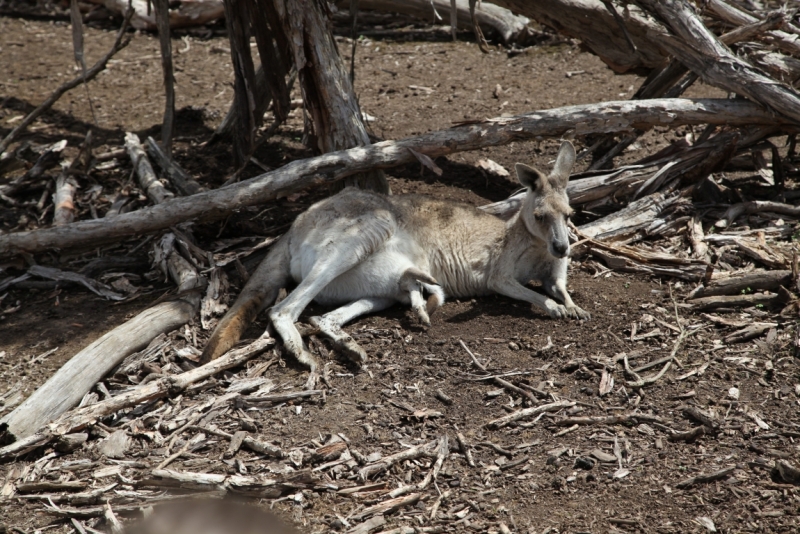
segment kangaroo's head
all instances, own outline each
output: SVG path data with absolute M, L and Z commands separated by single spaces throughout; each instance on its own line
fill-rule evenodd
M 576 158 L 574 146 L 566 140 L 560 147 L 555 165 L 549 176 L 527 165 L 517 163 L 515 167 L 519 181 L 528 190 L 520 212 L 520 216 L 529 232 L 534 236 L 546 242 L 550 254 L 557 258 L 567 257 L 570 252 L 567 222 L 572 211 L 570 207 L 566 189 L 570 173 Z

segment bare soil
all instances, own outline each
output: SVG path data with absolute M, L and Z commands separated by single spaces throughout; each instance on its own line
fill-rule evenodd
M 370 354 L 368 372 L 357 372 L 342 357 L 323 348 L 331 386 L 324 401 L 246 412 L 257 423 L 260 438 L 290 450 L 324 442 L 328 434 L 345 434 L 352 450 L 386 455 L 461 430 L 473 447 L 477 467 L 469 467 L 462 454 L 452 453 L 435 487 L 429 488 L 420 504 L 388 517 L 389 525 L 442 526 L 446 532 L 495 532 L 503 522 L 514 532 L 706 532 L 705 517 L 721 532 L 797 532 L 800 498 L 797 488 L 775 482 L 761 465 L 778 458 L 797 460 L 799 368 L 790 350 L 792 334 L 781 324 L 773 341 L 726 346 L 719 343 L 724 334 L 708 325 L 685 341 L 677 353 L 677 365 L 652 386 L 639 390 L 628 387 L 618 365 L 612 393 L 598 397 L 599 374 L 585 366 L 569 373 L 560 371 L 567 361 L 630 354 L 633 367 L 670 355 L 680 330 L 703 321 L 679 303 L 687 288 L 670 281 L 599 272 L 577 258 L 570 269 L 570 285 L 574 300 L 593 314 L 592 322 L 554 322 L 527 305 L 501 297 L 449 302 L 434 316 L 431 328 L 421 328 L 401 307 L 358 320 L 348 328 Z M 451 43 L 448 29 L 430 31 L 402 19 L 385 25 L 386 32 L 359 42 L 356 59 L 356 86 L 363 110 L 376 118 L 369 126 L 377 138 L 399 138 L 444 128 L 455 122 L 559 106 L 629 98 L 642 81 L 636 76 L 616 76 L 597 59 L 570 43 L 535 47 L 511 58 L 502 48 L 483 55 L 467 33 Z M 141 289 L 137 297 L 115 305 L 75 287 L 12 289 L 0 297 L 0 395 L 5 394 L 0 416 L 40 385 L 70 356 L 171 289 L 143 269 L 132 280 Z M 92 125 L 98 154 L 122 146 L 124 131 L 158 136 L 163 102 L 158 40 L 152 35 L 139 32 L 89 88 L 97 121 L 96 127 L 82 87 L 65 96 L 32 127 L 28 139 L 40 145 L 66 138 L 73 152 Z M 198 181 L 211 188 L 220 185 L 232 171 L 229 146 L 204 144 L 230 105 L 232 77 L 227 38 L 214 29 L 184 33 L 174 39 L 178 115 L 175 157 Z M 69 24 L 58 17 L 0 16 L 0 136 L 62 82 L 75 75 Z M 474 163 L 488 157 L 510 170 L 518 160 L 548 169 L 558 146 L 557 142 L 512 144 L 437 160 L 444 172 L 440 178 L 415 166 L 390 170 L 393 192 L 418 192 L 480 205 L 505 198 L 517 188 L 516 182 L 485 175 Z M 521 406 L 522 400 L 479 378 L 460 339 L 496 374 L 522 372 L 517 378 L 552 396 L 577 401 L 571 415 L 621 415 L 636 410 L 663 423 L 582 425 L 564 434 L 549 416 L 532 425 L 489 430 L 485 423 Z M 327 192 L 316 191 L 241 212 L 224 221 L 201 221 L 194 225 L 194 235 L 204 248 L 223 238 L 280 235 L 297 214 Z M 275 509 L 305 532 L 330 532 L 337 518 L 374 501 L 312 491 L 275 504 Z M 8 496 L 0 507 L 0 524 L 26 532 L 72 532 L 71 523 L 43 513 L 42 503 Z M 106 464 L 94 435 L 80 451 L 39 462 L 50 450 L 35 452 L 0 468 L 10 481 L 28 466 L 42 478 L 90 476 L 45 469 L 80 457 L 94 460 L 93 470 Z M 260 163 L 273 168 L 311 154 L 301 143 L 302 115 L 299 111 L 255 155 Z M 83 193 L 95 186 L 95 204 L 101 217 L 121 188 L 133 189 L 130 163 L 122 157 L 115 167 L 93 172 L 81 185 Z M 668 441 L 668 429 L 687 430 L 696 425 L 681 412 L 688 402 L 710 412 L 722 423 L 720 433 L 689 443 Z M 219 443 L 170 464 L 176 470 L 233 473 L 242 466 L 219 459 L 227 444 Z M 98 255 L 125 255 L 141 238 L 79 254 L 49 254 L 35 260 L 76 272 Z M 1 204 L 0 232 L 47 225 L 53 214 Z M 90 64 L 113 42 L 114 25 L 106 22 L 87 29 L 85 41 Z M 393 487 L 422 480 L 430 465 L 418 461 L 400 465 L 379 478 Z M 293 466 L 242 450 L 235 456 L 249 473 L 285 472 Z M 293 360 L 269 369 L 265 376 L 287 388 L 298 389 L 307 375 Z M 687 131 L 649 133 L 625 159 L 643 156 Z M 737 469 L 725 479 L 678 490 L 677 482 L 731 466 Z M 613 455 L 617 447 L 620 459 L 584 469 L 575 461 L 598 449 Z M 163 460 L 138 437 L 129 457 L 154 466 Z M 240 428 L 240 413 L 230 409 L 214 420 L 219 429 L 232 433 Z M 317 474 L 342 488 L 357 483 L 346 468 Z M 148 469 L 125 466 L 122 478 L 94 479 L 94 486 L 144 477 Z M 389 400 L 442 412 L 440 417 L 415 418 Z M 450 491 L 436 521 L 428 519 L 437 491 Z M 24 272 L 24 264 L 4 258 L 0 278 Z M 763 310 L 753 309 L 729 315 L 737 319 L 757 319 Z M 267 326 L 262 316 L 245 336 L 253 339 Z M 719 92 L 700 85 L 689 96 L 719 96 Z M 491 442 L 513 453 L 509 458 L 480 443 Z M 81 217 L 89 217 L 89 197 L 80 197 Z M 455 401 L 447 406 L 433 396 L 438 389 Z M 209 333 L 194 325 L 199 349 Z M 651 337 L 631 339 L 633 326 Z M 233 299 L 241 282 L 232 270 Z M 349 58 L 350 44 L 341 39 L 342 54 Z M 733 386 L 741 393 L 737 402 L 728 393 Z M 36 357 L 57 346 L 57 351 L 41 360 Z M 251 164 L 246 177 L 263 172 Z M 87 525 L 106 528 L 101 518 Z M 526 459 L 507 471 L 504 464 Z M 454 515 L 470 507 L 465 520 Z M 39 199 L 41 189 L 23 200 Z

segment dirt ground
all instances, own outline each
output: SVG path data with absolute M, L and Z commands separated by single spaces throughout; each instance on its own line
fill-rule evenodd
M 474 448 L 475 468 L 459 452 L 451 453 L 436 483 L 416 506 L 388 516 L 383 531 L 398 526 L 441 527 L 441 532 L 492 532 L 505 523 L 513 532 L 708 532 L 709 520 L 719 532 L 797 532 L 800 501 L 798 489 L 772 481 L 765 465 L 776 458 L 798 459 L 798 365 L 790 351 L 793 329 L 781 324 L 773 341 L 724 346 L 722 335 L 678 303 L 688 288 L 672 282 L 599 271 L 577 257 L 569 270 L 573 300 L 593 314 L 591 323 L 554 322 L 525 304 L 500 297 L 448 302 L 434 317 L 430 328 L 419 327 L 405 309 L 397 308 L 359 320 L 347 328 L 371 355 L 367 372 L 358 372 L 320 343 L 331 382 L 325 400 L 245 412 L 256 423 L 259 438 L 287 450 L 316 448 L 332 434 L 345 434 L 351 450 L 385 455 L 460 431 Z M 362 19 L 365 34 L 381 21 L 382 36 L 360 40 L 356 58 L 356 90 L 374 136 L 393 140 L 450 126 L 454 122 L 631 96 L 642 80 L 635 76 L 616 76 L 596 58 L 570 43 L 534 47 L 512 57 L 502 47 L 484 55 L 466 33 L 454 44 L 447 29 L 415 28 L 407 19 Z M 129 277 L 140 291 L 122 303 L 110 303 L 76 287 L 15 289 L 0 297 L 0 417 L 39 386 L 76 352 L 171 290 L 144 267 Z M 228 146 L 204 144 L 231 104 L 232 80 L 228 40 L 218 28 L 180 33 L 174 40 L 177 98 L 176 160 L 206 187 L 217 187 L 232 173 Z M 0 136 L 59 84 L 75 75 L 70 28 L 62 16 L 0 16 Z M 131 43 L 88 88 L 97 122 L 93 128 L 97 154 L 121 147 L 125 131 L 158 136 L 163 102 L 158 40 L 151 34 L 136 33 Z M 504 199 L 518 187 L 514 181 L 487 176 L 474 165 L 486 157 L 511 170 L 517 160 L 549 169 L 559 143 L 544 141 L 487 149 L 436 160 L 445 172 L 439 178 L 415 165 L 387 172 L 394 193 L 416 192 L 481 204 Z M 479 378 L 461 341 L 496 374 L 523 372 L 521 380 L 553 398 L 577 401 L 568 415 L 605 416 L 638 411 L 643 417 L 633 423 L 558 427 L 552 417 L 491 431 L 485 424 L 520 406 L 522 400 Z M 198 221 L 192 230 L 202 248 L 235 237 L 280 235 L 294 217 L 326 192 L 311 192 L 239 213 L 224 221 Z M 305 491 L 273 507 L 304 532 L 329 532 L 358 509 L 386 498 L 374 495 L 345 497 L 333 491 Z M 633 367 L 670 355 L 681 328 L 689 329 L 704 324 L 677 352 L 678 365 L 652 386 L 639 390 L 628 387 L 618 365 L 611 394 L 598 396 L 599 374 L 584 362 L 628 353 Z M 94 120 L 82 87 L 65 96 L 31 128 L 30 141 L 41 144 L 67 139 L 73 152 Z M 233 460 L 221 460 L 226 444 L 212 441 L 205 450 L 171 463 L 171 469 L 220 473 L 286 473 L 293 464 L 243 450 Z M 88 478 L 87 472 L 57 470 L 63 462 L 89 458 L 91 471 L 112 463 L 97 450 L 99 432 L 79 451 L 63 456 L 42 450 L 0 467 L 9 484 L 26 469 L 44 479 Z M 73 532 L 71 523 L 45 513 L 41 502 L 1 493 L 0 522 L 8 532 Z M 255 155 L 270 169 L 312 154 L 301 145 L 302 114 L 298 111 Z M 135 492 L 127 481 L 141 478 L 164 458 L 138 439 L 117 477 L 92 479 L 95 487 L 120 481 L 112 499 L 121 504 Z M 132 188 L 130 162 L 121 158 L 81 183 L 82 192 L 92 191 L 101 217 L 121 188 Z M 693 426 L 682 410 L 688 404 L 703 408 L 722 422 L 718 432 L 690 443 L 668 441 L 669 430 L 688 430 Z M 77 271 L 99 255 L 126 255 L 141 238 L 88 252 L 37 256 L 37 262 Z M 53 215 L 1 204 L 0 232 L 47 225 Z M 282 388 L 299 389 L 307 376 L 303 368 L 287 358 L 263 375 Z M 114 25 L 103 21 L 88 28 L 85 41 L 90 64 L 113 43 Z M 380 478 L 392 487 L 422 480 L 430 466 L 426 460 L 398 465 Z M 643 156 L 687 131 L 648 133 L 622 160 Z M 230 433 L 239 430 L 244 411 L 229 409 L 216 415 L 216 427 Z M 339 488 L 360 484 L 347 468 L 315 473 Z M 679 481 L 734 466 L 721 480 L 678 488 Z M 18 259 L 0 258 L 0 279 L 25 271 Z M 439 416 L 416 418 L 397 404 L 440 412 Z M 753 319 L 766 312 L 754 309 L 728 315 L 733 319 Z M 699 85 L 688 96 L 721 96 L 718 91 Z M 254 339 L 267 325 L 261 316 L 245 336 Z M 429 513 L 440 492 L 448 492 L 434 521 Z M 615 458 L 610 462 L 588 460 L 597 449 Z M 88 197 L 80 198 L 81 217 L 90 217 Z M 194 325 L 200 350 L 209 333 Z M 87 520 L 87 527 L 107 528 L 100 518 Z M 454 401 L 447 405 L 433 395 L 438 389 Z M 232 269 L 233 296 L 242 283 Z M 564 371 L 565 364 L 577 358 L 584 364 Z M 246 177 L 264 172 L 251 164 Z M 136 253 L 145 262 L 147 246 Z M 129 207 L 146 205 L 143 196 Z M 345 58 L 350 45 L 340 40 Z

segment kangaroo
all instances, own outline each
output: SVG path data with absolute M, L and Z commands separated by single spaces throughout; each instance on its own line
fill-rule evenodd
M 281 302 L 269 311 L 269 318 L 288 351 L 315 373 L 318 364 L 306 348 L 294 323 L 312 300 L 324 305 L 345 305 L 310 321 L 346 355 L 359 364 L 366 360 L 366 352 L 340 328 L 360 315 L 380 311 L 397 302 L 409 303 L 422 321 L 448 297 L 474 297 L 496 293 L 533 304 L 555 318 L 590 319 L 590 314 L 574 304 L 566 288 L 569 247 L 567 222 L 571 212 L 566 191 L 569 175 L 575 161 L 575 149 L 568 141 L 561 145 L 553 171 L 548 175 L 518 162 L 515 167 L 519 182 L 528 190 L 519 212 L 506 222 L 471 205 L 416 195 L 390 196 L 349 188 L 312 206 L 297 218 L 287 233 L 275 244 L 212 335 L 200 360 L 207 363 L 230 349 L 259 311 L 273 304 L 280 289 L 292 281 L 299 285 Z M 524 286 L 531 280 L 541 281 L 546 296 Z M 431 295 L 423 309 L 423 291 Z

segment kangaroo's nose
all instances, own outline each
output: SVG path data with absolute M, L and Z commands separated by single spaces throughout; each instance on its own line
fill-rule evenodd
M 568 251 L 568 244 L 563 242 L 553 242 L 553 248 L 554 252 L 560 257 L 565 257 Z

